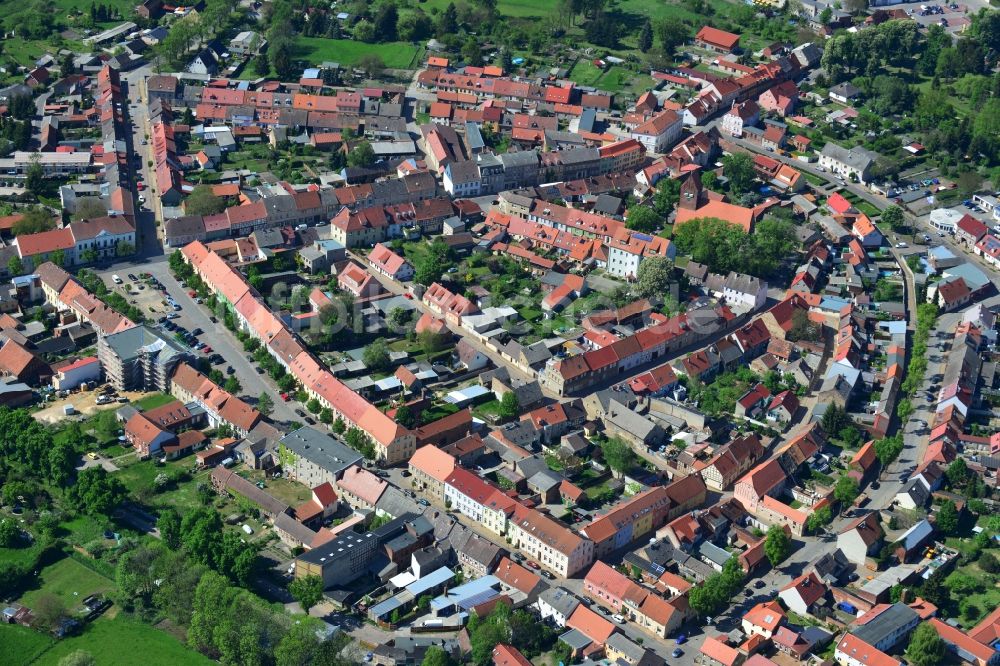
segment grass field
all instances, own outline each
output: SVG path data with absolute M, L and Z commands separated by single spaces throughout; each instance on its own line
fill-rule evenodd
M 69 611 L 73 612 L 81 607 L 83 599 L 92 594 L 107 592 L 114 587 L 113 582 L 72 559 L 67 557 L 43 569 L 37 579 L 40 587 L 26 592 L 19 602 L 31 608 L 43 594 L 53 594 L 64 602 Z
M 212 663 L 209 659 L 189 649 L 176 638 L 153 627 L 123 618 L 108 619 L 102 618 L 85 627 L 83 634 L 58 641 L 33 630 L 14 625 L 0 624 L 0 663 L 11 666 L 56 666 L 63 657 L 77 650 L 84 650 L 93 656 L 97 664 L 125 664 L 142 662 L 145 666 L 198 666 Z
M 393 69 L 407 69 L 417 66 L 422 48 L 407 42 L 396 42 L 380 44 L 369 44 L 352 40 L 308 37 L 298 37 L 295 41 L 294 57 L 305 61 L 313 65 L 318 65 L 323 62 L 334 62 L 347 66 L 354 66 L 364 55 L 373 54 L 380 56 L 387 67 Z
M 173 396 L 168 394 L 158 393 L 154 394 L 148 395 L 136 401 L 133 405 L 138 409 L 144 411 L 157 408 L 176 400 Z
M 636 95 L 652 87 L 653 81 L 648 75 L 635 73 L 624 67 L 615 65 L 603 70 L 586 60 L 579 60 L 569 73 L 569 78 L 581 86 L 595 87 L 610 92 L 621 92 L 627 89 Z

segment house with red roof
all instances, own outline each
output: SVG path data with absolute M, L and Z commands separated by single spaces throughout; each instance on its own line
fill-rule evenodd
M 295 518 L 304 525 L 313 529 L 318 529 L 324 520 L 336 512 L 338 505 L 338 496 L 331 483 L 326 481 L 312 489 L 311 498 L 294 509 Z
M 694 40 L 695 44 L 703 48 L 720 53 L 732 53 L 739 45 L 740 37 L 738 35 L 708 26 L 704 26 L 697 33 Z
M 569 629 L 574 629 L 588 638 L 599 651 L 604 645 L 611 635 L 617 632 L 618 628 L 612 623 L 584 605 L 579 605 L 567 620 L 566 625 Z M 583 653 L 588 653 L 588 649 L 584 648 Z
M 760 382 L 745 393 L 737 400 L 734 412 L 736 416 L 740 418 L 755 419 L 762 415 L 764 409 L 768 406 L 771 396 L 770 390 Z
M 456 467 L 455 458 L 433 445 L 427 445 L 416 450 L 409 460 L 409 470 L 413 475 L 414 487 L 423 491 L 439 504 L 444 504 L 445 494 L 445 484 Z
M 814 572 L 808 572 L 795 579 L 779 591 L 779 597 L 786 607 L 798 614 L 804 616 L 810 615 L 814 609 L 825 601 L 828 589 Z
M 342 289 L 349 292 L 359 299 L 367 299 L 382 293 L 382 285 L 363 267 L 352 261 L 347 263 L 337 276 L 338 286 Z
M 968 214 L 964 214 L 957 223 L 955 233 L 956 238 L 970 247 L 975 246 L 988 232 L 988 227 L 982 222 Z
M 759 603 L 749 610 L 742 618 L 742 627 L 745 634 L 750 635 L 757 634 L 769 640 L 786 619 L 786 614 L 777 601 L 773 600 Z
M 701 658 L 701 663 L 707 666 L 741 666 L 744 662 L 746 657 L 741 651 L 736 648 L 729 645 L 724 639 L 726 637 L 718 637 L 708 636 L 699 649 Z
M 378 243 L 369 254 L 368 259 L 373 268 L 380 273 L 394 280 L 402 282 L 413 279 L 414 273 L 413 266 L 401 256 L 382 243 Z

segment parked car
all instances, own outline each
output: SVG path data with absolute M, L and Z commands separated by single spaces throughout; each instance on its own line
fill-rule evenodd
M 297 416 L 304 418 L 306 417 L 306 413 L 300 408 L 295 408 L 294 411 Z
M 554 580 L 555 576 L 550 572 L 546 570 L 540 570 L 540 575 L 545 578 L 550 580 Z
M 539 570 L 541 569 L 540 565 L 533 561 L 528 560 L 525 564 L 530 568 L 535 570 Z
M 678 658 L 682 656 L 684 652 L 681 648 L 676 648 L 671 652 L 671 656 L 674 658 Z
M 285 402 L 287 402 L 291 399 L 288 393 L 281 393 L 280 395 L 281 399 Z

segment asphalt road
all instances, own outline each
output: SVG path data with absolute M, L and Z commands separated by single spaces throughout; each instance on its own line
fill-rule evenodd
M 232 333 L 220 323 L 212 323 L 208 309 L 194 301 L 172 276 L 167 262 L 161 260 L 137 265 L 119 265 L 98 272 L 105 281 L 111 286 L 111 274 L 117 273 L 125 280 L 125 272 L 149 272 L 166 286 L 167 291 L 182 308 L 174 321 L 188 330 L 200 328 L 205 332 L 198 338 L 222 356 L 225 362 L 215 367 L 225 372 L 227 365 L 232 367 L 243 389 L 241 396 L 253 404 L 262 392 L 269 394 L 275 404 L 270 420 L 285 422 L 302 420 L 293 411 L 291 404 L 283 402 L 275 385 L 267 375 L 260 375 L 255 371 L 256 366 L 243 350 L 242 346 Z M 201 357 L 205 354 L 193 352 Z

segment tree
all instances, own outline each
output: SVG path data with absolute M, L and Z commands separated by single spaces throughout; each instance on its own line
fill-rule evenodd
M 12 519 L 8 518 L 0 519 L 0 548 L 11 548 L 17 545 L 21 537 L 21 531 L 16 522 Z
M 665 218 L 672 212 L 679 201 L 681 184 L 680 181 L 672 178 L 662 178 L 657 185 L 653 203 L 653 208 L 656 213 Z
M 906 225 L 902 209 L 898 206 L 894 205 L 890 205 L 882 211 L 880 218 L 880 222 L 886 224 L 895 231 Z
M 791 540 L 784 528 L 775 524 L 768 529 L 765 541 L 765 554 L 773 567 L 776 567 L 787 558 L 790 553 L 792 545 Z
M 333 421 L 333 414 L 331 409 L 325 407 L 320 410 L 319 416 L 319 420 L 326 425 L 330 425 Z
M 43 592 L 35 601 L 33 605 L 32 611 L 35 617 L 37 627 L 47 631 L 52 631 L 57 628 L 62 621 L 70 616 L 65 603 L 60 597 L 48 592 Z
M 964 458 L 958 457 L 946 468 L 946 475 L 950 484 L 954 488 L 964 486 L 968 479 L 969 471 Z
M 223 199 L 214 194 L 210 185 L 197 185 L 184 201 L 184 208 L 186 213 L 190 215 L 200 215 L 204 216 L 217 214 L 225 210 L 225 203 Z
M 294 74 L 294 67 L 291 56 L 291 46 L 287 41 L 283 41 L 270 47 L 269 52 L 271 61 L 271 65 L 275 72 L 281 80 L 287 80 Z
M 653 44 L 653 31 L 651 23 L 647 20 L 642 27 L 638 39 L 638 49 L 644 53 L 647 53 L 651 48 Z
M 433 354 L 442 350 L 448 345 L 448 335 L 443 333 L 437 333 L 431 330 L 427 329 L 417 335 L 417 339 L 422 351 L 428 355 Z
M 9 259 L 7 266 L 8 271 L 12 277 L 21 276 L 25 271 L 25 270 L 22 262 L 18 256 L 14 255 Z
M 901 434 L 896 436 L 884 438 L 876 440 L 873 446 L 877 456 L 883 469 L 886 469 L 899 455 L 903 449 L 903 443 Z
M 621 475 L 629 471 L 634 467 L 636 459 L 636 454 L 629 444 L 622 439 L 617 437 L 612 437 L 604 442 L 601 446 L 605 462 L 617 475 Z
M 58 666 L 96 666 L 97 663 L 92 654 L 84 650 L 76 650 L 61 658 L 58 663 Z
M 429 251 L 425 253 L 414 262 L 415 275 L 414 279 L 417 283 L 428 286 L 440 279 L 443 273 L 453 265 L 453 254 L 449 246 L 440 239 L 436 239 L 429 247 Z
M 1000 562 L 994 554 L 985 550 L 979 557 L 978 564 L 983 571 L 992 574 L 1000 573 Z
M 321 409 L 321 405 L 316 398 L 310 398 L 306 404 L 306 408 L 309 412 L 314 414 L 318 414 Z
M 412 311 L 399 307 L 393 307 L 388 314 L 388 323 L 394 328 L 399 329 L 409 322 L 412 316 Z
M 302 605 L 304 612 L 308 614 L 309 610 L 321 601 L 324 587 L 322 578 L 318 576 L 312 575 L 311 576 L 297 577 L 289 584 L 289 591 L 296 600 Z
M 454 666 L 454 661 L 448 653 L 442 648 L 436 645 L 431 645 L 426 651 L 420 666 Z
M 833 494 L 835 499 L 841 504 L 841 510 L 853 503 L 859 494 L 859 489 L 857 481 L 849 476 L 845 474 L 839 477 L 835 485 Z
M 51 213 L 48 209 L 41 207 L 34 207 L 22 212 L 22 218 L 13 224 L 12 233 L 16 236 L 50 230 L 55 228 L 55 221 Z
M 235 375 L 231 375 L 227 377 L 222 387 L 228 392 L 235 395 L 241 392 L 242 388 L 241 384 Z
M 264 392 L 259 395 L 256 406 L 258 411 L 265 416 L 269 416 L 273 412 L 274 404 L 273 400 L 268 393 Z
M 724 173 L 729 182 L 730 191 L 735 195 L 740 196 L 749 192 L 753 189 L 756 173 L 754 166 L 753 158 L 750 154 L 741 152 L 725 155 L 722 159 Z
M 655 32 L 657 40 L 663 50 L 666 57 L 672 58 L 677 48 L 686 42 L 690 35 L 688 26 L 678 18 L 668 18 L 657 23 L 655 27 Z
M 72 218 L 75 221 L 92 219 L 106 216 L 108 212 L 107 208 L 98 197 L 83 197 L 77 202 Z
M 40 158 L 37 153 L 32 155 L 29 165 L 26 171 L 25 186 L 27 190 L 36 196 L 43 193 L 45 189 L 45 178 L 43 169 L 40 163 Z
M 389 368 L 391 364 L 388 346 L 383 338 L 376 338 L 363 350 L 362 360 L 369 371 L 383 371 Z
M 905 654 L 908 661 L 914 666 L 935 666 L 943 661 L 946 653 L 946 645 L 932 625 L 925 622 L 917 626 L 910 638 Z
M 518 416 L 520 409 L 519 400 L 515 391 L 506 391 L 501 397 L 499 403 L 498 413 L 501 418 L 507 420 L 512 419 Z
M 130 256 L 135 253 L 135 245 L 125 240 L 120 240 L 116 245 L 116 256 L 120 258 Z
M 342 418 L 339 415 L 334 421 L 330 429 L 335 433 L 339 435 L 343 435 L 347 428 L 346 424 Z
M 170 549 L 177 550 L 181 545 L 181 517 L 175 509 L 171 508 L 167 508 L 162 510 L 157 520 L 157 528 L 159 529 L 162 540 Z
M 416 424 L 416 418 L 411 408 L 408 405 L 404 404 L 397 408 L 395 415 L 396 422 L 406 428 L 413 428 Z
M 91 467 L 81 472 L 78 476 L 75 484 L 69 488 L 69 495 L 79 508 L 87 513 L 94 515 L 110 515 L 127 496 L 127 490 L 119 479 L 111 476 L 101 467 Z
M 651 208 L 644 206 L 636 205 L 629 209 L 626 219 L 626 225 L 629 229 L 645 233 L 652 233 L 661 225 L 662 219 Z
M 379 7 L 374 19 L 375 35 L 378 40 L 384 42 L 397 41 L 397 26 L 399 19 L 398 11 L 395 5 L 391 3 L 382 3 Z
M 949 500 L 940 506 L 935 519 L 935 524 L 938 530 L 947 536 L 953 535 L 956 531 L 959 523 L 959 516 L 954 501 Z
M 349 151 L 347 155 L 347 165 L 353 167 L 368 167 L 374 164 L 375 160 L 375 156 L 374 151 L 371 145 L 368 141 L 363 140 L 354 145 Z
M 387 67 L 382 57 L 377 54 L 371 53 L 367 53 L 359 58 L 355 66 L 364 71 L 369 78 L 378 78 Z
M 653 256 L 643 259 L 639 266 L 636 278 L 636 290 L 640 296 L 648 298 L 656 296 L 665 299 L 672 278 L 673 268 L 673 263 L 669 258 L 660 256 Z
M 807 529 L 812 533 L 816 533 L 823 527 L 831 522 L 833 518 L 832 511 L 828 503 L 815 510 L 808 516 L 806 524 Z
M 482 52 L 482 48 L 479 41 L 475 37 L 470 36 L 463 45 L 461 51 L 462 56 L 468 66 L 483 66 Z

